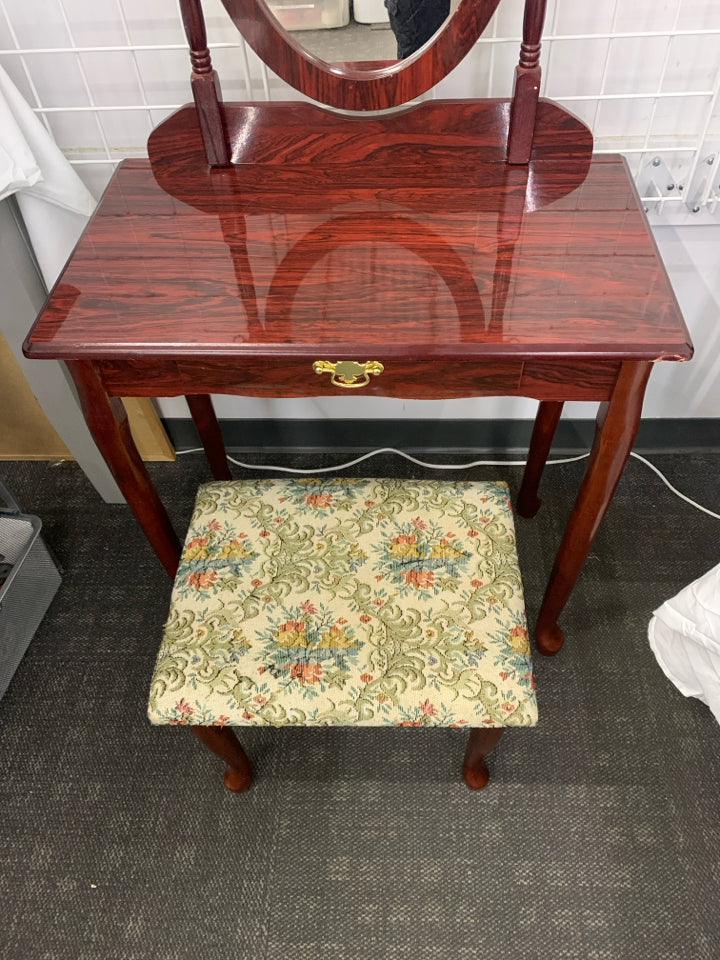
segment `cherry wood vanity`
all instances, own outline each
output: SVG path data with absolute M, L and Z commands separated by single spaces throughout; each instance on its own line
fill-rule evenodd
M 539 509 L 538 485 L 565 400 L 598 401 L 597 432 L 577 499 L 561 542 L 535 629 L 535 647 L 550 655 L 564 643 L 558 622 L 618 482 L 639 425 L 645 387 L 654 362 L 690 359 L 690 339 L 622 156 L 592 155 L 592 135 L 582 123 L 553 102 L 538 99 L 540 36 L 545 3 L 528 1 L 513 100 L 427 100 L 397 108 L 435 84 L 472 47 L 499 1 L 464 0 L 432 43 L 409 59 L 389 66 L 325 65 L 284 34 L 260 0 L 223 0 L 247 40 L 278 74 L 318 101 L 357 112 L 345 114 L 308 102 L 221 103 L 198 2 L 184 0 L 182 8 L 191 51 L 194 102 L 161 123 L 148 140 L 149 159 L 123 161 L 24 345 L 27 357 L 63 359 L 71 370 L 92 433 L 150 542 L 172 577 L 178 564 L 179 542 L 131 438 L 120 396 L 186 396 L 216 479 L 230 477 L 210 393 L 302 398 L 346 394 L 432 399 L 496 395 L 533 397 L 541 402 L 516 508 L 527 517 Z

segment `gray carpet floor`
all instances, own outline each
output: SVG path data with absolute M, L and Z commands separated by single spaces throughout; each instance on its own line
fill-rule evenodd
M 659 670 L 646 639 L 651 611 L 720 560 L 720 523 L 675 498 L 641 463 L 631 461 L 562 621 L 567 646 L 552 660 L 536 656 L 540 721 L 534 730 L 510 730 L 492 756 L 489 788 L 472 794 L 459 779 L 465 735 L 454 730 L 249 730 L 243 737 L 257 780 L 247 795 L 232 795 L 221 785 L 222 764 L 183 729 L 150 727 L 145 716 L 149 680 L 169 596 L 169 581 L 125 507 L 102 504 L 75 464 L 1 463 L 0 472 L 26 510 L 43 518 L 44 536 L 64 568 L 63 584 L 0 705 L 0 954 L 7 960 L 230 960 L 466 960 L 659 960 L 720 958 L 720 729 L 704 704 L 683 698 Z M 542 510 L 534 520 L 518 520 L 518 541 L 529 615 L 534 618 L 583 464 L 549 467 Z M 663 456 L 653 458 L 677 487 L 717 512 L 720 507 L 720 456 Z M 150 468 L 180 533 L 187 522 L 197 483 L 208 478 L 202 457 L 192 455 Z M 376 476 L 418 474 L 407 462 L 386 458 L 357 469 Z M 506 478 L 517 491 L 519 469 L 477 469 L 472 476 Z

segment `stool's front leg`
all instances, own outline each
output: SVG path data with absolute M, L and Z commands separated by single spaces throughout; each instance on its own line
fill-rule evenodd
M 504 731 L 504 727 L 476 727 L 471 729 L 462 768 L 463 777 L 467 786 L 472 789 L 482 789 L 488 783 L 490 774 L 484 758 L 486 754 L 490 752 L 500 739 Z
M 201 741 L 210 750 L 225 761 L 228 765 L 224 773 L 224 781 L 226 788 L 234 792 L 242 792 L 248 789 L 252 783 L 252 770 L 246 754 L 234 733 L 229 727 L 196 725 L 189 728 Z
M 610 503 L 631 450 L 639 425 L 645 388 L 652 366 L 651 362 L 625 362 L 622 366 L 609 401 L 602 404 L 598 414 L 595 438 L 585 474 L 560 546 L 538 617 L 535 636 L 537 650 L 546 655 L 553 655 L 563 646 L 564 637 L 557 621 L 574 586 L 601 522 Z
M 151 481 L 132 438 L 125 409 L 120 398 L 109 396 L 92 361 L 71 360 L 66 362 L 75 382 L 86 421 L 98 447 L 149 541 L 171 578 L 176 575 L 180 554 L 180 543 L 163 504 Z
M 564 405 L 563 401 L 540 401 L 531 439 L 528 457 L 517 501 L 517 511 L 523 517 L 530 518 L 536 514 L 541 504 L 538 494 L 539 485 L 547 460 L 555 433 Z

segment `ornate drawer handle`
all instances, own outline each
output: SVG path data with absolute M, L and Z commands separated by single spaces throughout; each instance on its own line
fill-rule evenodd
M 347 360 L 332 362 L 324 360 L 318 360 L 313 363 L 313 369 L 316 374 L 321 374 L 327 372 L 331 374 L 331 384 L 347 389 L 356 389 L 368 384 L 371 375 L 378 376 L 384 371 L 384 365 L 378 361 L 367 361 L 363 363 Z

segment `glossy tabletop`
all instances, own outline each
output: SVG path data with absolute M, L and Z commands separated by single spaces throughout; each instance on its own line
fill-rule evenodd
M 411 360 L 582 356 L 609 359 L 687 359 L 690 355 L 689 338 L 622 157 L 572 158 L 561 166 L 543 158 L 521 168 L 494 161 L 477 163 L 482 146 L 464 139 L 428 164 L 426 143 L 423 165 L 414 164 L 410 148 L 352 166 L 324 153 L 296 164 L 287 155 L 262 157 L 229 169 L 209 171 L 184 190 L 145 160 L 127 160 L 119 166 L 90 224 L 26 343 L 28 357 L 113 358 L 138 356 L 214 358 L 314 357 L 317 353 Z

